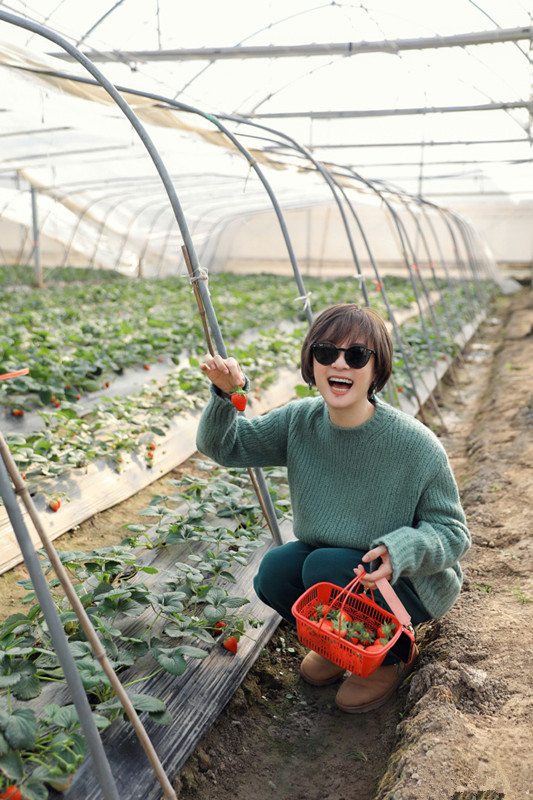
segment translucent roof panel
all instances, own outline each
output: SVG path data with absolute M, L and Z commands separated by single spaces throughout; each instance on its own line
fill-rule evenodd
M 168 0 L 98 0 L 86 5 L 73 0 L 12 1 L 0 4 L 1 9 L 48 26 L 87 53 L 115 83 L 177 99 L 211 113 L 236 114 L 282 130 L 306 145 L 314 146 L 319 157 L 347 163 L 413 191 L 422 180 L 424 193 L 479 191 L 524 192 L 531 188 L 531 95 L 532 73 L 530 54 L 531 7 L 525 2 L 451 0 L 444 5 L 411 0 L 399 4 L 378 0 L 370 4 L 335 2 L 310 4 L 307 0 L 271 0 L 266 4 L 236 0 L 223 4 L 215 0 L 199 0 L 186 4 Z M 0 40 L 17 44 L 33 53 L 65 55 L 45 38 L 0 21 Z M 454 37 L 467 36 L 474 40 L 485 32 L 505 40 L 451 47 Z M 79 73 L 78 66 L 63 60 L 62 69 Z M 523 38 L 516 40 L 517 29 L 526 29 Z M 356 52 L 362 43 L 368 49 Z
M 118 88 L 147 130 L 172 179 L 198 241 L 204 241 L 227 220 L 269 207 L 270 201 L 254 167 L 260 164 L 281 206 L 293 207 L 331 202 L 331 193 L 309 156 L 344 176 L 355 173 L 378 186 L 452 205 L 465 198 L 529 199 L 533 193 L 531 134 L 532 99 L 531 8 L 520 0 L 454 0 L 438 5 L 423 0 L 310 3 L 306 0 L 270 0 L 266 2 L 198 0 L 187 4 L 169 0 L 94 0 L 89 5 L 75 0 L 0 1 L 0 216 L 17 222 L 27 217 L 29 198 L 16 195 L 32 186 L 48 199 L 42 210 L 66 245 L 73 236 L 69 214 L 77 217 L 77 241 L 87 225 L 87 256 L 91 257 L 91 235 L 121 238 L 125 265 L 147 238 L 167 249 L 179 241 L 164 188 L 142 141 L 94 78 L 61 44 L 63 40 L 83 54 Z

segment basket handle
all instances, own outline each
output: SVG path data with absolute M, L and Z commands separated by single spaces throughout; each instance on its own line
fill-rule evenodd
M 376 586 L 398 620 L 403 627 L 408 627 L 411 622 L 411 617 L 407 611 L 389 582 L 386 578 L 383 578 L 376 580 Z
M 375 581 L 376 587 L 380 592 L 382 596 L 389 606 L 401 625 L 405 627 L 409 626 L 411 622 L 411 617 L 401 602 L 399 598 L 389 582 L 386 578 L 380 578 Z M 352 591 L 357 585 L 365 574 L 372 574 L 362 572 L 354 579 L 344 587 L 344 592 Z

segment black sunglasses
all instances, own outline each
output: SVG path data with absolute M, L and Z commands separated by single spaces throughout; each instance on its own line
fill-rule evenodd
M 347 364 L 350 368 L 357 369 L 363 368 L 369 361 L 371 356 L 375 355 L 375 351 L 361 345 L 354 345 L 347 348 L 340 348 L 329 342 L 319 342 L 311 345 L 311 350 L 318 363 L 325 365 L 329 365 L 335 362 L 339 356 L 339 352 L 344 352 L 344 357 Z

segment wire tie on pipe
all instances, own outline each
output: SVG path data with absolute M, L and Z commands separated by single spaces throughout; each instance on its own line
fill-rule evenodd
M 356 274 L 352 277 L 362 283 L 363 282 L 367 279 L 368 276 L 366 276 L 363 274 Z
M 208 271 L 201 267 L 200 267 L 197 275 L 190 275 L 190 283 L 194 283 L 200 280 L 208 280 Z
M 304 307 L 303 305 L 304 310 L 307 310 L 310 306 L 310 298 L 312 294 L 311 290 L 304 295 L 295 298 L 293 302 L 304 301 Z

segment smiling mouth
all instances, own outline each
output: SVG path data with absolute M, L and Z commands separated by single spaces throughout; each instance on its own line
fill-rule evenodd
M 337 376 L 332 377 L 328 378 L 328 383 L 332 390 L 336 392 L 340 392 L 344 393 L 348 391 L 351 387 L 354 382 L 346 378 L 342 378 Z

